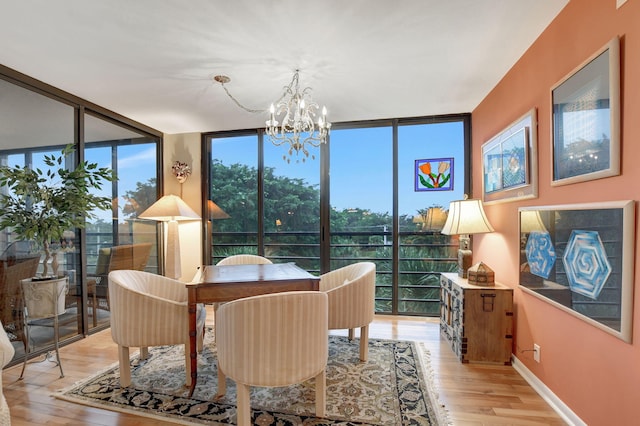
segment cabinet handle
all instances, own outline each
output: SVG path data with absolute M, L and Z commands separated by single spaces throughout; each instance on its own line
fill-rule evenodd
M 483 311 L 486 312 L 493 312 L 494 310 L 494 301 L 496 297 L 496 294 L 486 293 L 481 293 L 481 295 L 483 303 Z

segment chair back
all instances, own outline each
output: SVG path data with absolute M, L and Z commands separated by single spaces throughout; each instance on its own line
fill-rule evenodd
M 189 321 L 187 301 L 188 301 L 187 289 L 184 283 L 177 280 L 143 271 L 127 270 L 117 270 L 109 273 L 108 280 L 108 288 L 111 305 L 111 314 L 110 319 L 112 339 L 118 344 L 124 346 L 138 346 L 142 347 L 163 345 L 184 344 L 189 342 Z M 205 316 L 201 319 L 203 326 Z
M 303 381 L 316 376 L 325 369 L 328 357 L 328 300 L 325 293 L 310 291 L 294 291 L 250 297 L 225 303 L 219 308 L 216 319 L 216 326 L 219 367 L 229 377 L 239 383 L 255 386 L 285 386 Z
M 375 275 L 376 267 L 373 262 L 358 262 L 334 270 L 324 274 L 321 276 L 320 289 L 322 291 L 328 291 L 335 288 L 357 280 L 361 280 L 365 277 L 367 277 L 367 281 L 370 281 L 372 276 L 375 284 Z
M 360 327 L 370 323 L 373 319 L 375 314 L 375 289 L 376 265 L 372 262 L 357 262 L 321 275 L 319 287 L 321 292 L 326 292 L 329 296 L 329 329 L 336 329 Z
M 21 281 L 25 311 L 25 316 L 30 320 L 52 318 L 65 313 L 66 311 L 66 296 L 69 286 L 67 277 L 52 279 L 39 281 L 28 278 Z
M 138 243 L 140 244 L 112 246 L 109 268 L 109 271 L 112 271 L 125 269 L 143 271 L 147 264 L 150 255 L 152 244 L 150 243 Z
M 131 270 L 117 270 L 109 273 L 109 285 L 114 284 L 126 291 L 138 293 L 139 295 L 151 296 L 176 302 L 183 303 L 187 303 L 187 289 L 183 282 L 159 275 L 143 271 Z M 115 310 L 116 306 L 112 309 Z
M 264 257 L 256 255 L 250 254 L 241 254 L 237 255 L 233 255 L 225 258 L 220 261 L 216 264 L 220 266 L 225 265 L 236 265 L 259 264 L 272 264 L 272 261 Z
M 92 293 L 96 291 L 95 284 L 106 285 L 109 272 L 117 270 L 136 270 L 143 271 L 148 261 L 152 247 L 152 243 L 137 243 L 139 244 L 121 245 L 101 248 L 98 253 L 95 276 L 92 276 L 93 282 L 89 281 L 89 292 Z
M 9 331 L 9 336 L 11 340 L 23 340 L 23 312 L 24 304 L 20 281 L 35 276 L 40 260 L 40 255 L 24 258 L 0 262 L 0 319 L 5 330 Z
M 95 274 L 97 276 L 103 276 L 108 274 L 109 263 L 111 255 L 111 247 L 103 247 L 98 250 L 98 255 Z

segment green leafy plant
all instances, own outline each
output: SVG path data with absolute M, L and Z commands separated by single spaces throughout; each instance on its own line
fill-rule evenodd
M 26 166 L 0 166 L 0 187 L 3 191 L 0 195 L 0 229 L 10 228 L 18 240 L 30 241 L 45 252 L 43 276 L 48 276 L 48 262 L 51 257 L 50 246 L 53 241 L 60 241 L 65 231 L 85 227 L 86 219 L 96 218 L 95 210 L 111 210 L 111 198 L 93 194 L 92 190 L 101 190 L 104 181 L 113 181 L 115 178 L 111 169 L 98 167 L 96 163 L 81 162 L 73 169 L 68 169 L 65 165 L 65 159 L 75 152 L 73 145 L 68 145 L 62 150 L 60 155 L 44 155 L 45 172 L 39 168 L 33 169 Z

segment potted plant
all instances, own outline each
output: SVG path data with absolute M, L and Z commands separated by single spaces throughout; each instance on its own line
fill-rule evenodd
M 0 229 L 11 228 L 18 240 L 29 241 L 45 253 L 43 278 L 57 275 L 56 269 L 49 274 L 48 263 L 51 258 L 51 243 L 61 240 L 65 232 L 78 228 L 85 228 L 86 218 L 96 218 L 94 210 L 111 210 L 111 198 L 92 194 L 91 189 L 100 190 L 104 182 L 114 180 L 113 170 L 106 168 L 99 168 L 97 164 L 84 161 L 80 163 L 72 171 L 65 167 L 65 158 L 74 153 L 74 145 L 68 145 L 62 150 L 60 155 L 44 155 L 45 170 L 16 166 L 0 166 L 0 225 Z

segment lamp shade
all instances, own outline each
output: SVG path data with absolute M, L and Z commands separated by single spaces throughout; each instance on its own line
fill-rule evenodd
M 207 200 L 208 210 L 208 214 L 210 219 L 227 219 L 231 217 L 215 203 L 211 200 Z
M 192 209 L 179 197 L 175 195 L 166 195 L 158 200 L 146 210 L 137 217 L 159 221 L 170 221 L 193 220 L 200 219 L 200 216 Z
M 547 232 L 547 230 L 543 222 L 539 211 L 533 210 L 525 210 L 520 212 L 520 231 L 525 233 L 529 233 L 534 231 Z
M 494 231 L 485 214 L 481 200 L 477 199 L 451 201 L 448 216 L 445 225 L 440 233 L 448 235 L 469 234 L 486 233 Z
M 181 270 L 181 254 L 179 236 L 178 221 L 191 220 L 197 220 L 201 217 L 192 209 L 179 197 L 175 195 L 166 195 L 158 200 L 140 215 L 137 217 L 163 222 L 167 222 L 167 234 L 165 252 L 165 276 L 175 279 L 179 279 L 182 275 Z
M 440 207 L 431 207 L 427 209 L 419 210 L 419 215 L 413 216 L 412 222 L 417 224 L 421 224 L 421 229 L 424 231 L 441 230 L 447 218 L 447 213 Z

